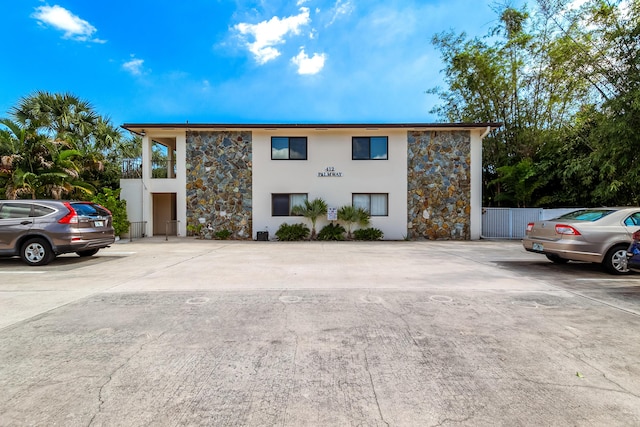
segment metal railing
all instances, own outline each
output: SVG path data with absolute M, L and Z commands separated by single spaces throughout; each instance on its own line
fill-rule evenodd
M 138 221 L 134 222 L 129 222 L 129 240 L 131 241 L 135 238 L 142 238 L 146 236 L 146 227 L 147 221 Z
M 129 159 L 124 159 L 122 163 L 121 178 L 126 179 L 142 179 L 142 158 L 131 158 Z
M 174 160 L 156 160 L 152 161 L 152 178 L 176 178 L 176 165 Z
M 173 160 L 154 160 L 151 164 L 151 177 L 157 179 L 176 178 L 176 162 Z M 126 179 L 142 179 L 142 158 L 131 158 L 122 160 L 121 174 L 121 178 Z
M 167 222 L 166 220 L 165 231 L 165 240 L 168 241 L 168 236 L 170 235 L 174 236 L 178 236 L 178 225 L 180 221 L 178 220 L 168 220 Z

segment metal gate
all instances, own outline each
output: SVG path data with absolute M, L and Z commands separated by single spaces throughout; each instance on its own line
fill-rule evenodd
M 531 222 L 551 219 L 582 208 L 573 207 L 575 208 L 555 208 L 551 209 L 535 208 L 483 208 L 482 233 L 481 238 L 512 239 L 522 239 L 525 235 L 526 225 Z
M 518 239 L 522 239 L 525 235 L 526 226 L 529 222 L 540 221 L 543 217 L 543 208 L 483 208 L 482 225 L 482 238 Z

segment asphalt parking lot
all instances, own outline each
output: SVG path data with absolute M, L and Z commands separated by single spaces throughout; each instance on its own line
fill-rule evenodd
M 588 264 L 554 265 L 539 255 L 526 253 L 517 242 L 314 242 L 294 243 L 205 241 L 182 238 L 151 238 L 117 244 L 88 259 L 66 254 L 44 268 L 25 267 L 18 259 L 0 259 L 0 426 L 123 426 L 154 425 L 278 426 L 640 425 L 640 274 L 613 277 Z

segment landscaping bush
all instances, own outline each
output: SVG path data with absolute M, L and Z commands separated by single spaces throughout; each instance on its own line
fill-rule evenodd
M 279 241 L 294 241 L 305 240 L 309 235 L 310 231 L 308 227 L 304 224 L 300 223 L 296 224 L 291 224 L 283 223 L 275 233 Z
M 223 229 L 214 233 L 215 237 L 220 240 L 225 240 L 227 239 L 231 236 L 232 232 L 231 231 L 227 229 Z
M 354 232 L 354 240 L 364 240 L 368 241 L 381 240 L 384 236 L 383 232 L 376 228 L 367 228 L 363 229 L 359 229 Z
M 197 224 L 188 224 L 186 228 L 189 236 L 196 236 L 201 239 L 201 233 L 203 226 L 204 225 L 199 223 Z
M 333 240 L 337 241 L 338 240 L 344 240 L 344 234 L 346 231 L 342 225 L 331 223 L 322 228 L 316 239 L 326 241 Z
M 120 189 L 114 190 L 107 188 L 103 188 L 100 193 L 96 194 L 92 197 L 91 201 L 99 204 L 105 207 L 112 213 L 113 225 L 116 236 L 121 236 L 129 231 L 129 222 L 127 216 L 126 205 L 126 201 L 120 199 Z

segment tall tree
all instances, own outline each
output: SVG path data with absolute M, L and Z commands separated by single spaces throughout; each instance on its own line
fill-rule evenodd
M 45 192 L 50 197 L 59 197 L 63 195 L 78 198 L 84 198 L 86 193 L 93 188 L 118 188 L 122 159 L 139 150 L 139 141 L 125 139 L 120 130 L 112 125 L 107 117 L 100 116 L 89 102 L 68 93 L 61 94 L 39 91 L 22 98 L 10 111 L 11 125 L 0 123 L 4 133 L 3 139 L 15 145 L 6 155 L 12 154 L 12 166 L 20 156 L 20 164 L 12 169 L 33 173 L 41 177 L 34 182 L 35 188 L 43 187 L 38 192 Z M 3 177 L 11 173 L 8 167 L 3 166 Z M 13 132 L 19 126 L 22 136 Z M 5 157 L 2 164 L 8 164 L 9 157 Z M 12 189 L 11 195 L 18 196 Z
M 444 75 L 448 88 L 431 90 L 444 102 L 433 111 L 450 121 L 500 121 L 504 126 L 490 135 L 484 142 L 484 203 L 516 206 L 548 204 L 559 205 L 611 202 L 615 196 L 619 201 L 633 193 L 630 182 L 637 188 L 637 178 L 631 170 L 637 171 L 637 131 L 637 119 L 638 45 L 638 12 L 640 0 L 610 2 L 603 0 L 589 0 L 580 9 L 572 9 L 574 3 L 563 0 L 541 0 L 534 14 L 507 7 L 499 12 L 500 24 L 482 38 L 469 39 L 463 34 L 444 33 L 434 37 L 433 42 L 440 50 L 445 63 Z

